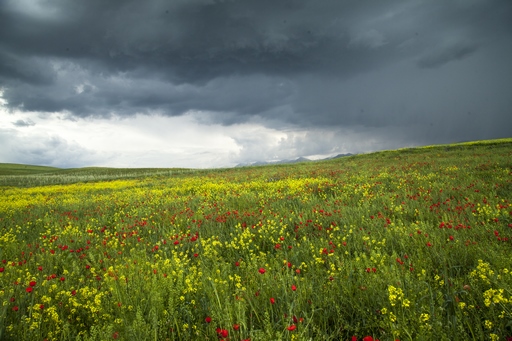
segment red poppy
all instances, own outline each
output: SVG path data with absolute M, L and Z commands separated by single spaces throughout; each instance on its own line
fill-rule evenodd
M 363 338 L 363 341 L 374 341 L 373 337 L 371 336 L 367 336 Z M 379 340 L 374 340 L 377 341 Z
M 31 281 L 30 283 L 29 281 L 29 285 L 32 287 L 33 287 L 37 284 L 36 283 L 35 281 Z
M 5 268 L 4 270 L 4 267 L 0 267 L 0 273 L 4 272 Z
M 274 298 L 270 298 L 270 302 L 271 304 L 275 304 L 275 299 Z
M 205 322 L 208 323 L 210 323 L 212 320 L 210 316 L 209 316 L 205 318 Z
M 294 331 L 296 329 L 296 325 L 293 324 L 288 327 L 287 328 L 288 331 Z
M 18 306 L 15 306 L 11 309 L 14 311 L 18 311 L 19 310 Z
M 65 277 L 62 277 L 61 276 L 60 281 L 64 282 L 62 281 L 65 281 Z
M 233 327 L 234 330 L 239 330 L 240 326 L 238 324 L 234 324 Z
M 31 293 L 33 290 L 33 288 L 31 287 L 27 287 L 26 290 L 27 293 Z
M 263 274 L 267 271 L 263 268 L 261 268 L 257 271 L 261 274 Z
M 240 264 L 237 260 L 237 262 L 235 262 L 235 266 L 237 267 L 241 265 Z
M 228 330 L 224 329 L 217 328 L 217 330 L 216 330 L 219 337 L 224 338 L 226 338 L 228 335 Z
M 291 288 L 292 291 L 296 291 L 297 287 L 294 285 L 292 285 Z
M 38 307 L 42 310 L 44 309 L 44 305 L 42 304 Z

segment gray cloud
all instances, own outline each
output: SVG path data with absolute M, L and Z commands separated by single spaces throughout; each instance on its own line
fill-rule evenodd
M 12 123 L 14 126 L 19 127 L 26 127 L 33 126 L 36 124 L 31 120 L 29 119 L 25 120 L 19 119 Z
M 0 82 L 6 108 L 42 112 L 61 112 L 70 118 L 129 116 L 137 114 L 183 115 L 193 113 L 199 123 L 231 125 L 243 122 L 256 122 L 278 130 L 292 127 L 302 130 L 329 129 L 336 131 L 373 129 L 383 136 L 383 130 L 407 130 L 404 139 L 412 143 L 499 137 L 509 135 L 511 99 L 506 90 L 512 88 L 512 23 L 512 3 L 507 0 L 485 1 L 429 0 L 362 2 L 331 0 L 293 1 L 256 0 L 234 1 L 186 0 L 145 2 L 92 0 L 78 3 L 62 0 L 36 1 L 27 2 L 7 0 L 0 7 Z M 311 144 L 311 140 L 296 137 L 294 151 L 307 152 L 300 145 Z M 332 139 L 325 142 L 324 151 L 339 149 L 339 141 Z M 323 134 L 309 133 L 317 139 Z M 278 148 L 287 148 L 285 141 Z M 14 126 L 24 126 L 19 120 Z
M 387 41 L 382 33 L 374 29 L 369 29 L 371 30 L 356 33 L 352 36 L 348 45 L 350 47 L 356 48 L 360 47 L 365 48 L 376 49 L 381 47 L 387 44 Z
M 419 59 L 418 64 L 419 68 L 433 68 L 438 67 L 451 61 L 455 61 L 460 60 L 467 57 L 476 51 L 478 47 L 474 44 L 467 44 L 459 42 L 450 45 L 437 48 L 429 52 L 424 56 Z
M 74 142 L 70 142 L 55 135 L 39 134 L 34 138 L 29 138 L 13 130 L 5 129 L 0 129 L 0 143 L 3 147 L 0 151 L 0 159 L 2 162 L 34 164 L 41 165 L 62 167 L 67 168 L 80 167 L 86 164 L 90 165 L 95 164 L 101 159 L 95 151 L 85 148 Z

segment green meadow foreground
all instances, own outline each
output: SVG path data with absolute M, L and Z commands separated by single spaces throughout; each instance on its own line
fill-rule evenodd
M 366 154 L 319 162 L 216 170 L 138 170 L 95 168 L 71 170 L 44 168 L 25 169 L 5 164 L 0 176 L 0 296 L 3 302 L 0 312 L 0 340 L 429 340 L 512 340 L 512 138 Z

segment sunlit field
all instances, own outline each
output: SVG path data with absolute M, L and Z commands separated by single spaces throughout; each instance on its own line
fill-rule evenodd
M 505 139 L 364 154 L 326 161 L 297 164 L 211 170 L 117 170 L 113 169 L 55 170 L 35 174 L 2 172 L 0 192 L 0 340 L 419 340 L 511 340 L 512 331 L 512 139 Z

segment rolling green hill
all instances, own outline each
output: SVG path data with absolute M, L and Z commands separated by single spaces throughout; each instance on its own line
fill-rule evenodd
M 179 168 L 119 168 L 95 167 L 71 168 L 67 169 L 43 166 L 4 163 L 0 163 L 0 186 L 28 187 L 44 185 L 65 184 L 81 182 L 102 181 L 106 181 L 118 179 L 123 179 L 140 178 L 152 176 L 166 176 L 187 173 L 205 171 L 199 170 Z
M 175 168 L 118 168 L 96 167 L 71 168 L 67 169 L 43 166 L 6 163 L 0 163 L 0 186 L 30 187 L 34 186 L 99 181 L 106 181 L 120 179 L 144 178 L 154 176 L 174 176 L 183 174 L 221 172 L 230 169 L 197 169 Z M 454 154 L 487 153 L 491 150 L 496 152 L 509 150 L 512 146 L 512 138 L 502 138 L 504 139 L 485 140 L 418 147 L 405 148 L 353 155 L 341 158 L 312 161 L 305 164 L 267 164 L 250 166 L 248 170 L 263 167 L 277 170 L 295 166 L 297 171 L 302 167 L 314 167 L 319 163 L 338 163 L 349 162 L 355 158 L 369 158 L 375 160 L 391 157 L 406 157 L 421 154 L 434 156 L 440 153 L 453 155 Z
M 0 175 L 21 175 L 34 174 L 47 173 L 54 172 L 60 170 L 59 168 L 46 166 L 28 165 L 23 164 L 5 163 L 0 163 Z

